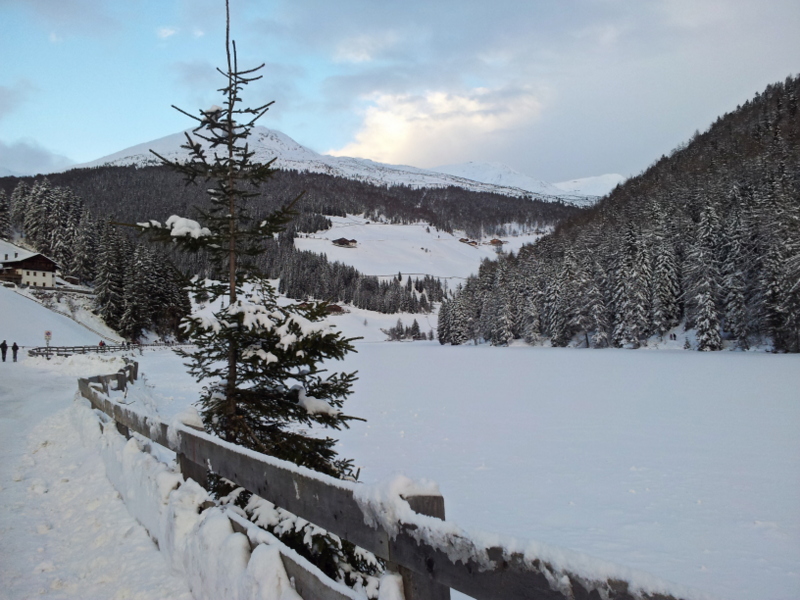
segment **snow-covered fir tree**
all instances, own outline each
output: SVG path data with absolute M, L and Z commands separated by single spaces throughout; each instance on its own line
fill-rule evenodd
M 4 190 L 0 190 L 0 238 L 4 238 L 8 239 L 12 236 L 11 217 L 11 212 L 10 199 Z
M 194 117 L 198 125 L 185 138 L 191 160 L 179 164 L 160 157 L 163 162 L 186 176 L 188 183 L 200 182 L 208 191 L 210 208 L 199 212 L 199 220 L 172 216 L 164 224 L 151 220 L 139 224 L 143 232 L 186 251 L 205 250 L 212 266 L 212 279 L 195 277 L 190 284 L 193 295 L 204 301 L 182 323 L 195 347 L 178 351 L 187 361 L 190 373 L 204 385 L 198 404 L 206 430 L 223 440 L 339 478 L 353 478 L 352 461 L 338 456 L 334 440 L 325 431 L 345 427 L 355 418 L 344 414 L 343 405 L 352 388 L 356 373 L 329 373 L 322 363 L 343 359 L 353 348 L 351 341 L 326 323 L 327 312 L 324 303 L 279 304 L 274 288 L 256 266 L 256 259 L 264 250 L 264 240 L 271 240 L 289 222 L 296 199 L 263 218 L 253 219 L 252 212 L 260 197 L 260 186 L 270 180 L 274 172 L 271 165 L 254 162 L 246 140 L 258 120 L 266 113 L 272 103 L 253 108 L 242 106 L 243 89 L 258 78 L 263 65 L 250 70 L 239 67 L 235 45 L 226 33 L 227 68 L 219 71 L 225 75 L 222 107 L 214 106 Z M 353 585 L 358 577 L 352 567 L 362 563 L 350 545 L 329 536 L 307 545 L 303 539 L 313 537 L 310 529 L 307 536 L 275 531 L 285 541 L 312 560 L 330 576 Z M 223 481 L 213 488 L 219 494 L 228 491 Z

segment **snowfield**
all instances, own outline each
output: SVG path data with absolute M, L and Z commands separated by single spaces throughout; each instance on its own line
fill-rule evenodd
M 336 434 L 341 455 L 354 458 L 365 484 L 378 484 L 398 474 L 437 482 L 446 500 L 447 519 L 470 531 L 496 533 L 555 552 L 561 547 L 646 573 L 697 591 L 689 596 L 750 600 L 786 600 L 800 598 L 800 356 L 763 353 L 601 350 L 476 346 L 444 347 L 435 342 L 383 343 L 379 328 L 393 325 L 399 315 L 377 315 L 355 309 L 329 319 L 349 336 L 365 336 L 355 344 L 358 351 L 330 368 L 360 371 L 344 412 L 368 419 Z M 19 598 L 41 595 L 57 598 L 189 598 L 187 582 L 175 574 L 109 484 L 96 449 L 83 445 L 70 419 L 77 376 L 114 372 L 120 365 L 100 357 L 75 356 L 68 359 L 9 359 L 0 372 L 0 597 Z M 144 393 L 129 397 L 135 409 L 158 413 L 168 422 L 196 399 L 198 387 L 172 352 L 146 349 L 139 359 Z M 0 338 L 36 341 L 46 327 L 53 328 L 60 345 L 91 343 L 86 329 L 9 290 L 0 288 Z M 424 332 L 435 323 L 435 316 L 401 316 L 407 325 L 417 317 Z
M 467 529 L 492 532 L 570 549 L 636 569 L 722 599 L 787 600 L 800 597 L 800 416 L 800 356 L 762 353 L 598 350 L 473 346 L 443 347 L 434 342 L 394 343 L 356 343 L 358 352 L 330 368 L 359 371 L 360 378 L 344 412 L 368 419 L 337 435 L 341 454 L 355 459 L 365 483 L 378 483 L 397 473 L 437 481 L 445 498 L 447 519 Z M 179 361 L 162 353 L 146 353 L 139 359 L 161 414 L 168 418 L 193 400 L 195 383 L 186 375 L 178 376 Z
M 0 340 L 5 339 L 9 346 L 15 341 L 22 348 L 45 345 L 44 333 L 49 330 L 52 335 L 50 346 L 83 345 L 97 345 L 103 336 L 108 341 L 122 339 L 88 310 L 88 298 L 75 296 L 73 300 L 68 293 L 62 298 L 62 302 L 54 301 L 54 308 L 66 314 L 60 314 L 44 308 L 30 293 L 29 289 L 16 290 L 0 286 Z M 23 348 L 19 356 L 26 353 Z
M 346 217 L 328 217 L 332 223 L 331 229 L 295 238 L 295 246 L 299 249 L 326 255 L 330 262 L 336 261 L 352 266 L 364 274 L 387 277 L 395 276 L 400 272 L 413 278 L 429 275 L 443 279 L 451 289 L 471 275 L 476 273 L 482 260 L 496 258 L 496 250 L 485 241 L 474 246 L 459 241 L 464 235 L 454 235 L 428 227 L 427 224 L 399 225 L 370 221 L 354 214 Z M 535 242 L 542 235 L 528 233 L 502 238 L 504 252 L 518 251 L 523 244 Z M 358 245 L 351 248 L 336 246 L 331 242 L 340 238 L 355 239 Z

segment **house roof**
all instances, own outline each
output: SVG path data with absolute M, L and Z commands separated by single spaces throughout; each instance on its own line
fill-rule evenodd
M 57 266 L 57 263 L 51 259 L 40 253 L 34 252 L 20 247 L 3 240 L 0 240 L 0 264 L 10 265 L 21 262 L 34 257 L 41 256 L 52 263 Z
M 24 249 L 4 240 L 0 240 L 0 262 L 14 262 L 35 256 L 38 253 Z M 15 252 L 17 255 L 15 258 Z

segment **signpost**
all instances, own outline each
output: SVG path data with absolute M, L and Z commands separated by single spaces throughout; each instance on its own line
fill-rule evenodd
M 52 333 L 50 330 L 46 330 L 44 334 L 44 336 L 46 344 L 47 349 L 46 354 L 48 360 L 50 359 L 49 350 L 50 340 L 51 342 L 52 337 Z

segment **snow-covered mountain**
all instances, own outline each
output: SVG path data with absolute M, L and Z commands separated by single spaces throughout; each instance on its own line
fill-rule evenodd
M 625 181 L 625 177 L 619 174 L 607 174 L 598 176 L 575 179 L 553 184 L 555 188 L 563 192 L 573 194 L 602 197 L 606 195 L 618 185 Z
M 428 170 L 406 165 L 390 165 L 365 159 L 324 155 L 303 146 L 281 132 L 263 127 L 255 127 L 249 141 L 250 147 L 255 153 L 254 160 L 264 162 L 276 158 L 275 164 L 277 168 L 324 174 L 361 181 L 377 185 L 404 185 L 414 188 L 434 188 L 454 186 L 473 191 L 496 193 L 511 196 L 527 196 L 547 201 L 558 201 L 578 205 L 592 204 L 597 197 L 567 192 L 548 184 L 515 172 L 504 165 L 487 165 L 482 169 L 475 168 L 463 170 L 463 175 L 453 172 Z M 186 142 L 185 132 L 181 132 L 137 145 L 87 163 L 75 165 L 69 168 L 84 168 L 105 165 L 122 166 L 129 165 L 142 166 L 157 165 L 161 162 L 149 150 L 153 150 L 166 158 L 180 162 L 187 159 L 188 151 L 180 146 Z M 481 163 L 466 163 L 474 166 Z
M 548 183 L 518 172 L 501 163 L 468 161 L 470 162 L 434 167 L 432 171 L 448 174 L 467 179 L 500 186 L 522 189 L 537 194 L 556 196 L 563 195 L 564 190 Z

